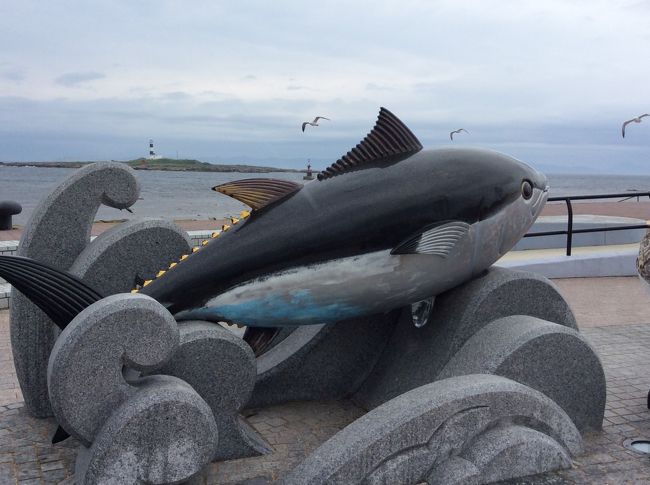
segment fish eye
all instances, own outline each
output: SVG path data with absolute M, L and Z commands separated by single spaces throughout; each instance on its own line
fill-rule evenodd
M 521 191 L 522 195 L 525 200 L 529 200 L 532 197 L 533 193 L 533 188 L 531 182 L 527 180 L 522 181 Z

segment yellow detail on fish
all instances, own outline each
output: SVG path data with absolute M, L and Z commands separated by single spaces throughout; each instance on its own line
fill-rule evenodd
M 220 232 L 219 232 L 216 231 L 211 233 L 211 238 L 215 238 L 219 236 Z
M 153 280 L 145 280 L 142 286 L 145 287 L 149 285 L 152 281 Z
M 226 231 L 232 226 L 225 224 L 223 225 L 222 226 L 222 232 L 225 231 Z
M 198 247 L 193 247 L 192 249 L 192 253 L 193 253 L 197 252 L 200 248 Z
M 240 220 L 234 217 L 230 217 L 230 220 L 233 225 L 238 223 L 239 221 Z
M 189 255 L 185 254 L 180 257 L 180 261 L 182 261 L 188 258 L 188 256 Z
M 137 289 L 132 289 L 130 293 L 133 294 L 138 293 L 139 290 Z
M 174 262 L 170 264 L 169 269 L 170 269 L 174 268 L 177 264 L 178 263 Z
M 250 216 L 250 212 L 244 210 L 240 212 L 240 218 L 242 219 L 246 218 Z
M 156 278 L 158 278 L 165 274 L 166 272 L 165 270 L 161 270 L 156 274 Z
M 201 245 L 204 246 L 206 246 L 209 242 L 209 240 L 205 240 L 203 241 L 202 241 Z

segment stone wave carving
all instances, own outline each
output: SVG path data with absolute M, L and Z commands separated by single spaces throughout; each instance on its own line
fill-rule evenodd
M 489 375 L 466 375 L 434 382 L 405 393 L 383 404 L 351 424 L 322 445 L 293 470 L 283 483 L 288 484 L 400 483 L 411 484 L 432 480 L 449 472 L 451 467 L 467 462 L 464 473 L 467 477 L 481 476 L 489 470 L 499 469 L 499 480 L 527 475 L 531 469 L 529 457 L 518 450 L 518 445 L 523 439 L 531 450 L 538 450 L 539 456 L 535 463 L 535 473 L 570 466 L 570 456 L 582 452 L 582 437 L 569 417 L 557 404 L 539 392 L 508 379 Z M 485 447 L 482 443 L 491 437 L 484 433 L 496 433 L 503 438 L 496 448 Z
M 56 188 L 37 205 L 23 231 L 17 254 L 48 263 L 62 270 L 68 270 L 89 242 L 92 223 L 101 204 L 120 209 L 127 208 L 136 201 L 140 191 L 139 185 L 132 169 L 122 163 L 100 163 L 86 166 L 76 171 Z M 47 366 L 49 355 L 60 331 L 43 312 L 16 290 L 12 290 L 10 315 L 11 341 L 16 371 L 27 409 L 38 418 L 52 415 L 47 392 Z

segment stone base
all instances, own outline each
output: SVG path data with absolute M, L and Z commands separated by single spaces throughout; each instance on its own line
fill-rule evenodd
M 298 327 L 279 343 L 257 358 L 257 379 L 252 397 L 246 407 L 262 407 L 289 401 L 310 400 L 327 400 L 341 398 L 349 395 L 357 389 L 372 370 L 385 346 L 395 326 L 398 312 L 392 312 L 386 315 L 378 315 L 365 318 L 341 322 L 331 325 L 319 325 Z
M 483 275 L 437 297 L 429 324 L 417 329 L 412 323 L 409 311 L 404 311 L 397 326 L 372 372 L 354 396 L 355 402 L 367 409 L 371 409 L 407 391 L 436 380 L 446 365 L 470 338 L 493 320 L 512 315 L 528 315 L 576 329 L 575 319 L 569 307 L 552 282 L 541 276 L 535 274 L 492 267 Z

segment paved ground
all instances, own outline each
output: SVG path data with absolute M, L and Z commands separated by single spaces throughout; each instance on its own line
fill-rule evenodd
M 585 436 L 586 454 L 576 458 L 573 469 L 509 483 L 544 484 L 569 483 L 594 484 L 650 483 L 650 458 L 627 450 L 621 445 L 626 438 L 650 437 L 650 412 L 646 406 L 646 396 L 650 386 L 650 297 L 645 294 L 636 278 L 598 278 L 588 279 L 555 280 L 559 287 L 574 309 L 581 329 L 600 355 L 606 372 L 608 391 L 606 414 L 603 432 Z M 276 450 L 269 456 L 212 464 L 199 482 L 213 484 L 263 484 L 271 482 L 290 469 L 319 444 L 361 415 L 362 411 L 347 401 L 321 403 L 295 403 L 259 410 L 247 418 Z M 72 440 L 53 446 L 48 443 L 55 426 L 52 421 L 31 418 L 22 407 L 13 369 L 8 339 L 8 314 L 5 310 L 0 315 L 0 484 L 19 483 L 34 484 L 73 483 L 72 477 L 76 443 Z
M 631 200 L 623 202 L 607 201 L 572 202 L 572 206 L 574 215 L 596 215 L 626 217 L 648 220 L 650 219 L 650 203 L 646 199 L 638 202 Z M 553 202 L 546 204 L 542 212 L 541 216 L 560 215 L 567 215 L 566 202 Z
M 650 296 L 636 277 L 604 277 L 600 278 L 570 278 L 553 280 L 564 297 L 569 302 L 581 329 L 588 327 L 650 323 Z

